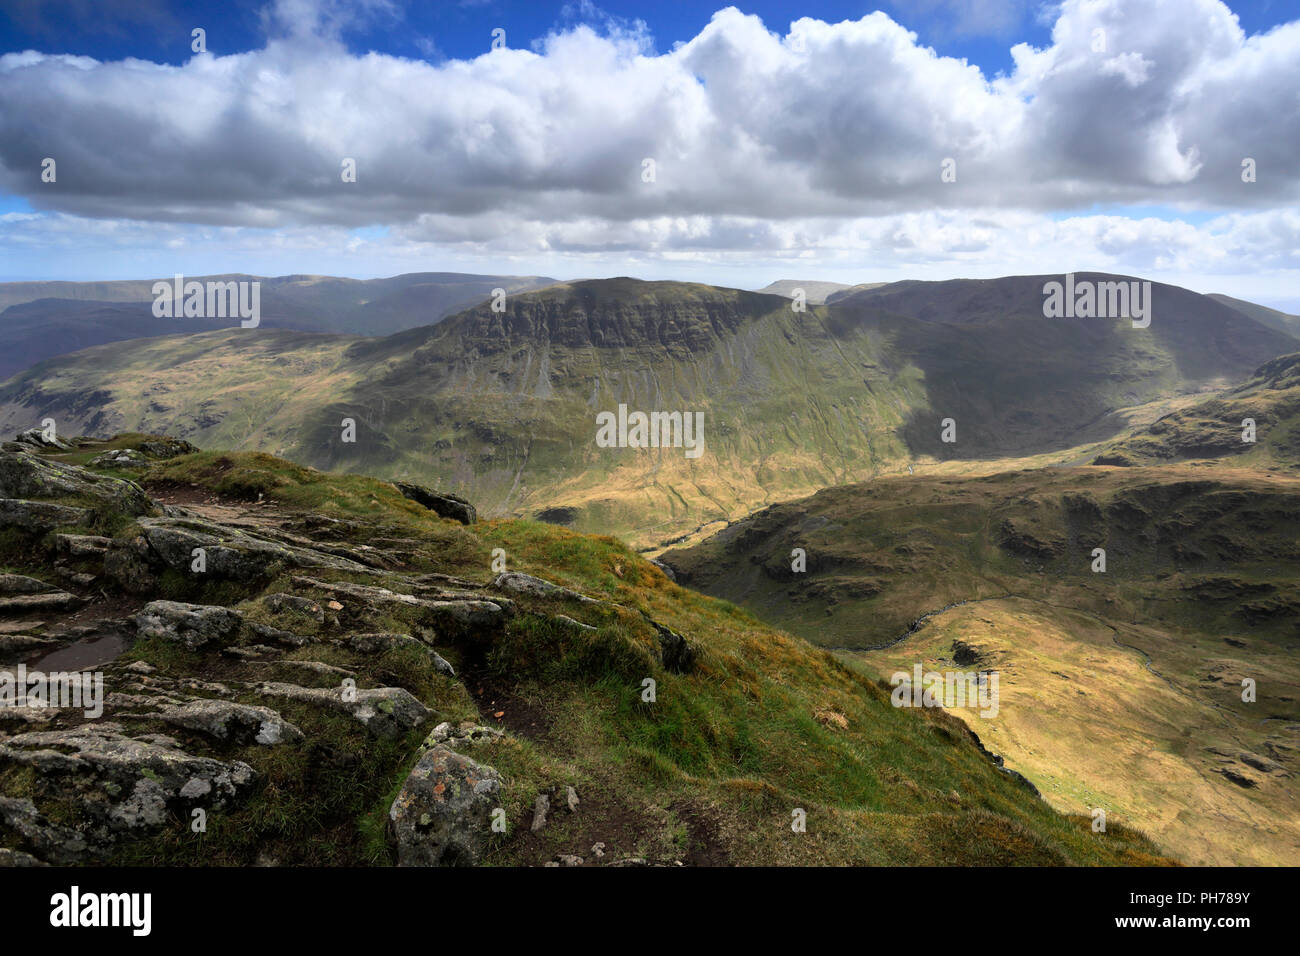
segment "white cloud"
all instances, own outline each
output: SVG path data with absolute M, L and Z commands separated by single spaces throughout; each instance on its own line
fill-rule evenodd
M 783 36 L 731 7 L 720 11 L 691 41 L 657 54 L 643 23 L 612 19 L 593 6 L 570 11 L 579 22 L 523 47 L 438 64 L 375 53 L 351 54 L 338 38 L 353 17 L 400 17 L 389 1 L 281 0 L 265 12 L 268 40 L 262 49 L 235 55 L 199 55 L 180 66 L 25 53 L 0 56 L 0 190 L 23 196 L 46 216 L 0 219 L 0 245 L 10 250 L 149 247 L 160 240 L 223 254 L 349 250 L 359 258 L 493 257 L 492 272 L 518 260 L 536 271 L 571 274 L 585 263 L 625 261 L 732 264 L 815 260 L 825 268 L 887 271 L 958 267 L 1040 271 L 1039 259 L 1058 257 L 1062 267 L 1205 269 L 1226 273 L 1297 269 L 1295 205 L 1300 192 L 1299 22 L 1248 39 L 1219 0 L 1068 0 L 1059 7 L 1048 48 L 1013 47 L 1014 72 L 991 80 L 972 64 L 938 55 L 883 12 L 835 25 L 804 17 Z M 1199 224 L 1089 214 L 1127 204 L 1210 210 L 1219 217 Z M 58 160 L 58 182 L 40 183 L 40 162 L 46 155 Z M 375 225 L 392 227 L 384 239 L 357 238 L 352 229 Z M 1241 182 L 1241 160 L 1249 155 L 1258 163 L 1258 182 Z M 357 160 L 358 182 L 340 181 L 344 157 Z M 941 182 L 940 163 L 955 158 L 957 182 Z M 642 160 L 655 159 L 656 182 L 642 182 Z

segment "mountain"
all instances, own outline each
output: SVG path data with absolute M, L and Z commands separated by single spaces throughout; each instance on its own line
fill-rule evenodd
M 354 475 L 327 475 L 263 454 L 197 450 L 157 436 L 124 435 L 37 455 L 28 444 L 0 449 L 0 494 L 5 497 L 0 610 L 13 622 L 0 635 L 0 659 L 8 668 L 95 668 L 102 708 L 8 706 L 0 751 L 0 858 L 7 864 L 290 865 L 1166 865 L 1174 862 L 1118 818 L 1099 839 L 1087 816 L 1058 814 L 951 717 L 933 710 L 895 708 L 879 683 L 799 639 L 775 632 L 733 607 L 683 589 L 618 541 L 524 521 L 451 521 L 416 503 L 433 495 Z
M 874 283 L 863 283 L 845 287 L 828 293 L 825 298 L 825 302 L 832 303 L 848 297 L 857 293 L 878 289 L 890 284 L 891 283 L 878 282 Z
M 828 295 L 851 287 L 841 283 L 822 281 L 790 280 L 778 280 L 757 291 L 762 293 L 780 295 L 787 298 L 793 298 L 796 289 L 803 289 L 807 304 L 821 304 L 825 302 Z
M 1265 325 L 1292 336 L 1300 337 L 1300 316 L 1293 315 L 1261 305 L 1221 294 L 1209 294 L 1208 297 Z
M 160 319 L 153 316 L 151 303 L 102 301 L 69 299 L 39 299 L 11 306 L 0 313 L 0 378 L 7 378 L 48 358 L 105 343 L 161 335 L 179 335 L 227 328 L 233 323 L 228 319 L 211 320 L 192 318 Z
M 1296 637 L 1300 611 L 1300 478 L 1168 464 L 1160 468 L 1045 468 L 975 478 L 904 476 L 825 490 L 812 497 L 771 506 L 688 548 L 668 551 L 659 558 L 687 586 L 735 603 L 770 624 L 826 647 L 871 675 L 976 669 L 1001 676 L 997 713 L 953 708 L 979 736 L 1065 813 L 1117 812 L 1183 861 L 1196 864 L 1293 864 L 1300 856 L 1300 795 L 1290 783 L 1300 768 L 1300 666 Z M 1258 700 L 1243 701 L 1244 678 L 1258 682 Z M 1249 836 L 1261 828 L 1271 834 L 1267 842 Z
M 427 326 L 452 313 L 489 298 L 496 287 L 510 294 L 551 284 L 555 280 L 534 276 L 484 276 L 453 273 L 419 273 L 374 280 L 360 280 L 315 276 L 260 277 L 244 275 L 192 277 L 199 281 L 260 281 L 262 327 L 372 335 L 385 335 L 416 326 Z M 153 315 L 152 279 L 111 282 L 25 282 L 0 284 L 0 378 L 6 378 L 45 359 L 97 344 L 154 336 L 182 334 L 238 326 L 236 319 L 159 318 Z
M 1296 350 L 1294 340 L 1202 295 L 1153 282 L 1151 326 L 1138 330 L 1126 319 L 1048 319 L 1043 314 L 1045 276 L 889 284 L 797 313 L 784 297 L 687 283 L 610 279 L 565 283 L 509 296 L 500 314 L 487 301 L 434 325 L 371 339 L 314 336 L 274 329 L 244 329 L 107 345 L 44 363 L 0 387 L 0 428 L 23 429 L 53 416 L 65 432 L 162 431 L 226 448 L 271 450 L 315 467 L 435 483 L 477 501 L 487 515 L 530 514 L 585 530 L 618 533 L 647 548 L 778 501 L 920 463 L 1069 453 L 1078 446 L 1114 438 L 1130 427 L 1123 409 L 1232 385 L 1275 356 Z M 683 448 L 602 447 L 597 441 L 597 415 L 625 412 L 703 414 L 703 454 L 690 458 Z M 949 417 L 955 421 L 955 444 L 941 441 Z M 343 420 L 355 421 L 355 441 L 344 441 Z M 1081 282 L 1113 278 L 1079 273 Z

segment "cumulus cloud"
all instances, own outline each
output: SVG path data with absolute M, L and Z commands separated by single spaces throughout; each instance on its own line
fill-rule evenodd
M 1300 196 L 1300 99 L 1293 76 L 1300 57 L 1300 22 L 1248 39 L 1219 0 L 1066 0 L 1045 49 L 1015 46 L 1013 74 L 989 80 L 974 65 L 938 55 L 883 12 L 834 25 L 805 17 L 784 36 L 731 7 L 719 11 L 697 36 L 667 53 L 654 54 L 642 27 L 610 22 L 599 32 L 583 22 L 548 35 L 533 49 L 500 49 L 438 64 L 346 49 L 338 33 L 349 17 L 400 15 L 388 1 L 281 0 L 265 14 L 269 37 L 262 49 L 227 56 L 197 55 L 181 66 L 27 53 L 0 56 L 0 187 L 42 208 L 79 216 L 246 226 L 407 224 L 416 229 L 460 217 L 473 223 L 439 228 L 508 234 L 524 222 L 625 224 L 695 217 L 845 220 L 934 209 L 1083 210 L 1095 203 L 1179 203 L 1213 209 L 1270 209 Z M 58 161 L 58 183 L 39 182 L 43 157 Z M 1244 157 L 1257 161 L 1258 182 L 1240 181 Z M 340 181 L 344 157 L 357 163 L 357 183 Z M 957 182 L 940 182 L 941 162 L 955 159 Z M 642 182 L 643 159 L 656 160 L 655 182 Z

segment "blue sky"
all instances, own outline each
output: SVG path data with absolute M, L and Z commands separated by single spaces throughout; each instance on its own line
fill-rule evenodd
M 1298 193 L 1300 0 L 1223 4 L 1215 0 L 1074 0 L 1061 4 L 990 0 L 723 4 L 604 2 L 249 0 L 220 4 L 155 0 L 10 0 L 0 21 L 0 278 L 123 278 L 185 271 L 310 272 L 364 276 L 423 270 L 674 277 L 753 287 L 784 277 L 863 281 L 1105 268 L 1239 295 L 1300 311 Z M 340 158 L 357 155 L 361 173 L 351 189 L 330 183 Z M 35 168 L 48 155 L 60 160 L 58 182 L 39 183 Z M 1244 185 L 1236 170 L 1249 157 L 1261 164 L 1258 181 Z M 956 182 L 941 185 L 937 164 L 955 156 Z M 206 30 L 206 54 L 190 51 L 191 28 Z M 657 181 L 641 180 L 644 158 L 656 159 Z M 504 29 L 507 51 L 490 50 L 496 28 Z

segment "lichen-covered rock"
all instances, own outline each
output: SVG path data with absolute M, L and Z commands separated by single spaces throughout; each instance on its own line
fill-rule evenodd
M 136 617 L 138 635 L 143 638 L 158 637 L 179 643 L 191 650 L 198 650 L 211 645 L 224 646 L 234 642 L 242 623 L 242 615 L 235 610 L 219 606 L 197 605 L 164 600 L 149 602 Z
M 445 720 L 434 728 L 421 746 L 426 749 L 443 744 L 455 748 L 485 743 L 495 743 L 505 739 L 505 733 L 501 730 L 467 721 L 456 726 Z
M 135 446 L 137 450 L 151 458 L 162 460 L 173 458 L 181 455 L 195 453 L 199 451 L 198 447 L 186 440 L 162 436 L 158 436 L 140 442 Z
M 71 497 L 97 501 L 100 505 L 130 516 L 156 514 L 157 506 L 135 482 L 126 479 L 96 474 L 85 469 L 25 453 L 0 452 L 0 497 L 18 499 L 39 499 Z
M 473 505 L 465 499 L 450 493 L 438 492 L 420 485 L 404 482 L 394 482 L 396 486 L 403 496 L 444 517 L 469 525 L 476 523 L 476 511 Z
M 89 524 L 93 519 L 93 510 L 86 508 L 68 506 L 47 502 L 13 498 L 0 498 L 0 527 L 15 527 L 30 531 L 43 533 L 56 528 Z
M 395 603 L 422 609 L 424 622 L 445 633 L 467 636 L 474 636 L 498 630 L 515 609 L 513 603 L 503 599 L 489 601 L 471 597 L 448 599 L 432 599 L 393 591 L 385 588 L 341 582 L 326 582 L 303 576 L 294 576 L 294 584 L 347 595 L 361 600 L 375 609 Z
M 255 744 L 266 746 L 300 741 L 305 738 L 303 732 L 271 708 L 247 705 L 224 700 L 194 699 L 182 704 L 162 707 L 155 715 L 166 723 L 205 734 L 221 741 L 240 745 Z
M 164 517 L 141 519 L 142 534 L 152 552 L 166 565 L 185 574 L 190 574 L 195 548 L 203 548 L 206 574 L 238 581 L 249 581 L 266 576 L 277 566 L 320 567 L 370 574 L 370 569 L 346 558 L 272 541 L 237 528 L 197 519 Z
M 0 593 L 5 595 L 20 594 L 48 593 L 59 590 L 56 587 L 45 582 L 25 575 L 5 573 L 0 573 Z
M 95 557 L 107 553 L 112 543 L 112 539 L 106 537 L 93 535 L 57 534 L 55 538 L 56 552 L 72 557 Z
M 574 600 L 582 603 L 595 604 L 600 602 L 571 589 L 560 586 L 536 577 L 519 572 L 506 572 L 497 576 L 492 583 L 495 588 L 533 596 L 558 598 Z
M 389 811 L 390 829 L 396 843 L 399 866 L 476 865 L 480 860 L 491 832 L 491 814 L 498 805 L 501 786 L 497 770 L 455 752 L 441 744 L 424 753 L 407 779 Z
M 123 448 L 111 450 L 103 453 L 90 460 L 87 466 L 95 468 L 137 469 L 143 470 L 150 467 L 150 463 L 142 453 L 136 450 Z
M 70 450 L 74 447 L 71 443 L 54 435 L 47 438 L 44 428 L 34 427 L 21 432 L 16 436 L 15 443 L 26 447 L 38 449 Z
M 364 654 L 374 654 L 396 649 L 417 648 L 424 654 L 437 672 L 455 678 L 455 671 L 452 665 L 426 644 L 418 639 L 407 635 L 388 633 L 368 633 L 348 636 L 339 642 L 352 649 Z
M 128 737 L 117 722 L 82 724 L 71 729 L 32 731 L 0 740 L 0 763 L 30 767 L 61 802 L 73 801 L 83 822 L 75 832 L 45 820 L 31 799 L 0 799 L 0 818 L 19 833 L 36 856 L 59 864 L 101 855 L 121 839 L 134 839 L 157 832 L 173 814 L 187 819 L 191 809 L 220 810 L 243 798 L 256 780 L 256 772 L 245 763 L 190 755 L 172 738 L 157 734 Z
M 104 574 L 128 593 L 144 595 L 156 593 L 159 586 L 159 576 L 156 571 L 152 552 L 146 539 L 141 534 L 125 539 L 114 539 L 103 559 Z
M 273 593 L 262 598 L 262 603 L 273 613 L 295 612 L 310 618 L 318 623 L 325 623 L 325 611 L 317 602 L 299 596 L 282 593 Z
M 368 689 L 310 688 L 292 684 L 273 682 L 265 682 L 257 685 L 258 692 L 264 695 L 312 703 L 348 714 L 377 736 L 398 738 L 423 723 L 430 716 L 428 708 L 403 687 L 388 687 Z

